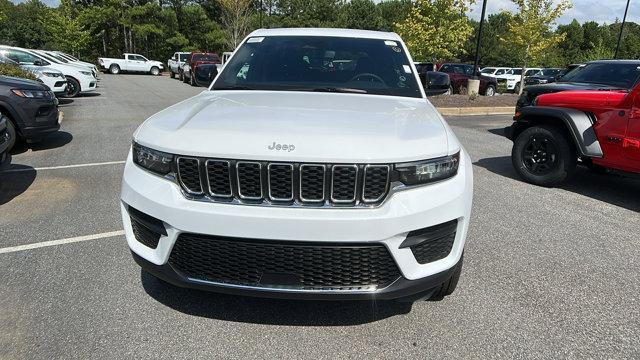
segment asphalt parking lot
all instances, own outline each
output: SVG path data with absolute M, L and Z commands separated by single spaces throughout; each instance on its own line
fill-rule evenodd
M 141 272 L 132 259 L 122 232 L 118 201 L 123 164 L 135 129 L 147 116 L 203 90 L 167 78 L 139 75 L 103 75 L 98 95 L 81 97 L 61 103 L 66 116 L 59 133 L 30 149 L 23 146 L 14 151 L 11 168 L 0 176 L 0 359 L 107 358 L 355 358 L 636 358 L 640 358 L 640 273 L 637 269 L 640 258 L 640 181 L 580 170 L 574 180 L 562 188 L 548 189 L 525 184 L 516 177 L 510 162 L 511 143 L 495 130 L 509 124 L 509 116 L 457 117 L 447 118 L 474 161 L 475 191 L 473 218 L 466 249 L 463 273 L 456 293 L 442 301 L 415 303 L 408 314 L 396 307 L 366 302 L 302 302 L 234 297 L 170 287 Z

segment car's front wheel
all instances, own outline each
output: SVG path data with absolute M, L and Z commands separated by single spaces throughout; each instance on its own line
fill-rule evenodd
M 151 75 L 156 76 L 160 74 L 160 72 L 159 68 L 154 66 L 150 70 Z
M 496 90 L 494 86 L 492 85 L 488 85 L 485 91 L 485 96 L 494 96 L 496 94 Z
M 17 140 L 17 133 L 14 125 L 11 120 L 10 120 L 4 115 L 0 113 L 0 119 L 5 119 L 6 121 L 7 131 L 9 135 L 9 139 L 8 143 L 7 152 L 11 150 L 14 147 Z
M 67 82 L 66 97 L 72 98 L 78 95 L 81 89 L 80 84 L 76 79 L 69 77 L 67 77 Z
M 577 153 L 573 146 L 558 128 L 551 126 L 534 126 L 524 130 L 515 140 L 512 150 L 512 163 L 517 173 L 526 181 L 535 185 L 551 187 L 560 184 L 573 174 L 577 165 Z
M 109 67 L 109 71 L 110 73 L 115 75 L 120 73 L 120 68 L 117 64 L 113 64 Z

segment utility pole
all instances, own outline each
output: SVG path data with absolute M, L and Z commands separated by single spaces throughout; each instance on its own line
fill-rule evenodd
M 627 0 L 627 2 L 625 10 L 624 15 L 619 34 L 617 42 L 617 44 L 615 52 L 614 59 L 618 59 L 619 49 L 620 45 L 624 27 L 626 20 L 628 10 L 629 6 L 630 0 Z
M 260 0 L 259 15 L 259 27 L 262 28 L 263 26 L 263 0 Z
M 483 0 L 483 3 L 479 28 L 477 39 L 475 57 L 474 66 L 474 79 L 478 79 L 478 77 L 476 73 L 475 72 L 477 70 L 479 63 L 481 40 L 486 9 L 486 1 L 488 0 Z

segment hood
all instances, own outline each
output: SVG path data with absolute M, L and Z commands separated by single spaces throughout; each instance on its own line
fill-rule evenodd
M 49 67 L 45 66 L 27 65 L 19 65 L 24 69 L 35 73 L 40 72 L 44 72 L 55 73 L 64 76 L 62 72 L 56 69 Z
M 30 90 L 49 90 L 40 83 L 36 81 L 19 78 L 14 77 L 0 76 L 0 86 L 4 86 L 15 89 Z
M 583 108 L 587 107 L 594 108 L 615 108 L 620 107 L 627 97 L 628 92 L 619 90 L 612 91 L 592 90 L 574 90 L 569 92 L 564 91 L 539 95 L 537 104 L 541 106 L 554 106 L 574 108 L 575 107 Z
M 419 160 L 447 155 L 448 149 L 451 140 L 442 118 L 428 101 L 422 99 L 372 95 L 299 92 L 234 90 L 230 91 L 206 91 L 160 112 L 148 119 L 136 132 L 134 139 L 143 145 L 175 154 L 222 158 L 254 160 L 347 163 L 388 163 Z
M 533 100 L 543 94 L 553 93 L 565 91 L 595 90 L 609 90 L 614 89 L 614 87 L 601 84 L 578 83 L 562 82 L 556 82 L 552 83 L 535 85 L 531 85 L 526 87 L 517 102 L 516 108 L 518 108 L 532 104 Z

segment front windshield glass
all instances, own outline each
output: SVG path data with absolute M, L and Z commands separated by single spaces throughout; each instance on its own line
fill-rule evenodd
M 411 97 L 422 97 L 421 92 L 408 58 L 400 44 L 394 41 L 387 41 L 379 39 L 369 39 L 338 37 L 308 36 L 271 36 L 249 38 L 236 52 L 212 86 L 212 90 L 239 89 L 348 92 Z
M 46 54 L 64 63 L 69 63 L 69 61 L 56 54 L 47 52 Z
M 50 61 L 54 63 L 61 63 L 61 61 L 57 60 L 54 58 L 46 54 L 47 53 L 38 52 L 37 55 Z
M 521 75 L 522 73 L 522 69 L 512 69 L 506 74 L 513 75 Z
M 618 88 L 627 89 L 632 88 L 637 81 L 640 74 L 640 63 L 591 63 L 573 70 L 562 77 L 561 82 L 589 83 L 606 85 Z
M 192 61 L 207 61 L 212 62 L 219 61 L 219 59 L 217 55 L 211 54 L 196 54 L 192 56 Z
M 481 72 L 483 74 L 492 74 L 496 71 L 495 70 L 494 68 L 484 68 L 486 69 L 482 69 Z
M 189 54 L 179 54 L 179 61 L 186 61 L 188 58 Z
M 543 69 L 542 72 L 543 75 L 546 76 L 555 76 L 559 74 L 563 70 L 561 69 Z

